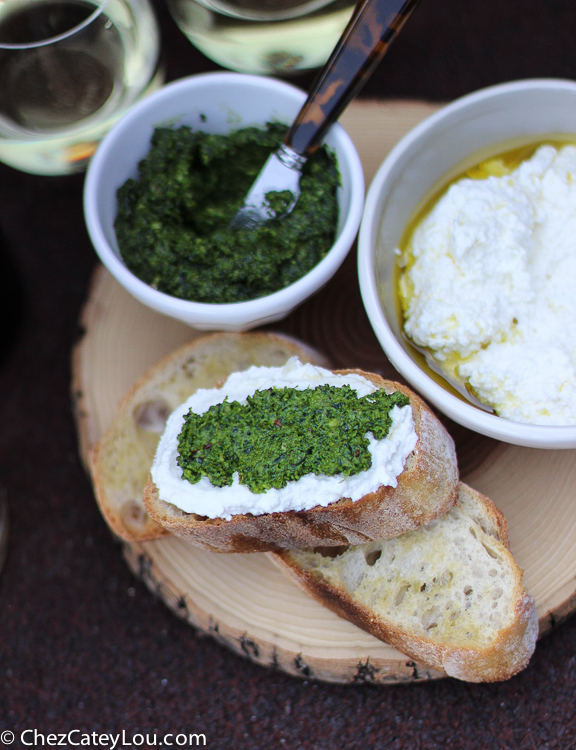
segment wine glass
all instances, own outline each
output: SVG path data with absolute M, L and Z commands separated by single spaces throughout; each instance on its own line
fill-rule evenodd
M 168 7 L 177 24 L 193 44 L 207 56 L 222 66 L 238 72 L 279 76 L 289 76 L 322 66 L 326 61 L 350 18 L 355 4 L 355 0 L 167 0 Z
M 107 130 L 135 101 L 162 84 L 162 74 L 159 68 L 159 31 L 149 0 L 5 0 L 0 6 L 0 160 L 20 170 L 38 174 L 63 174 L 82 170 Z

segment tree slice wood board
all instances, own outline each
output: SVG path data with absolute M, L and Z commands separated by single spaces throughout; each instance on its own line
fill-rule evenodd
M 343 683 L 365 682 L 388 683 L 426 680 L 444 677 L 442 673 L 417 663 L 322 607 L 288 580 L 264 554 L 222 556 L 196 548 L 173 536 L 147 542 L 122 542 L 125 559 L 132 570 L 172 611 L 232 650 L 256 662 L 300 677 Z M 508 519 L 512 550 L 525 573 L 526 589 L 536 600 L 541 636 L 576 609 L 576 509 L 572 489 L 576 481 L 576 451 L 539 451 L 495 442 L 450 424 L 457 446 L 462 479 L 494 500 Z M 73 391 L 82 459 L 87 467 L 87 454 L 112 422 L 122 397 L 147 369 L 171 351 L 202 333 L 154 312 L 134 300 L 101 266 L 95 273 L 81 321 L 85 332 L 73 354 Z M 345 296 L 355 331 L 341 330 L 334 298 L 350 280 L 353 267 L 350 263 L 333 285 L 298 310 L 286 324 L 275 325 L 332 355 L 339 345 L 349 350 L 336 361 L 337 366 L 367 366 L 367 360 L 378 359 L 373 349 L 379 345 L 372 336 L 356 288 Z M 421 102 L 352 103 L 341 120 L 358 147 L 368 183 L 388 151 L 403 134 L 438 107 Z M 334 340 L 322 347 L 327 334 L 325 319 L 334 304 Z M 314 332 L 315 316 L 321 330 Z M 389 368 L 384 377 L 395 377 Z M 382 371 L 391 365 L 371 368 Z

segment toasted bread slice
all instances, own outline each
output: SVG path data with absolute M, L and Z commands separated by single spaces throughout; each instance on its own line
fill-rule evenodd
M 169 414 L 199 388 L 211 388 L 235 371 L 247 370 L 251 365 L 280 366 L 296 355 L 303 361 L 326 366 L 326 359 L 319 353 L 289 337 L 270 333 L 231 334 L 219 333 L 197 339 L 179 349 L 156 365 L 137 382 L 123 400 L 114 423 L 91 452 L 90 464 L 96 495 L 101 511 L 114 533 L 128 541 L 145 541 L 165 535 L 170 532 L 150 518 L 143 504 L 143 490 L 159 439 Z
M 186 513 L 161 498 L 150 476 L 144 491 L 145 505 L 151 517 L 164 528 L 192 543 L 212 551 L 225 552 L 249 552 L 308 547 L 317 545 L 332 546 L 356 544 L 397 535 L 426 523 L 443 514 L 454 504 L 457 496 L 458 473 L 454 443 L 443 426 L 430 409 L 417 395 L 401 384 L 384 380 L 380 376 L 355 370 L 342 370 L 342 374 L 357 373 L 389 392 L 400 391 L 409 396 L 418 442 L 408 457 L 396 487 L 382 486 L 376 491 L 354 501 L 344 497 L 326 506 L 319 505 L 309 510 L 295 510 L 257 515 L 248 513 L 235 515 L 229 520 Z M 194 493 L 194 485 L 190 484 L 190 492 Z
M 302 588 L 327 607 L 410 656 L 459 679 L 475 682 L 505 680 L 525 667 L 535 647 L 538 625 L 534 602 L 525 592 L 522 573 L 510 552 L 505 519 L 490 500 L 461 482 L 457 504 L 445 515 L 427 525 L 392 539 L 340 549 L 321 548 L 270 553 L 270 557 Z

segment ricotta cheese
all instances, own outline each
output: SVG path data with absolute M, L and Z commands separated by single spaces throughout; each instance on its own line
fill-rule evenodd
M 405 332 L 417 345 L 428 349 L 446 375 L 470 387 L 480 400 L 493 407 L 497 414 L 514 421 L 546 425 L 576 425 L 576 174 L 576 147 L 543 145 L 527 160 L 507 175 L 480 180 L 463 179 L 453 184 L 416 228 L 407 251 L 409 262 L 399 284 L 405 307 Z
M 360 397 L 378 390 L 370 381 L 356 374 L 337 375 L 326 369 L 303 363 L 293 357 L 285 366 L 276 368 L 252 367 L 247 371 L 231 374 L 221 389 L 199 389 L 170 416 L 158 447 L 151 471 L 152 479 L 158 488 L 161 499 L 174 505 L 187 513 L 194 513 L 212 518 L 230 519 L 234 515 L 249 513 L 255 515 L 292 510 L 307 510 L 319 505 L 325 506 L 343 497 L 357 500 L 381 486 L 397 487 L 397 478 L 402 473 L 407 458 L 416 445 L 417 438 L 410 406 L 394 407 L 391 412 L 392 426 L 385 440 L 375 440 L 371 433 L 367 433 L 372 461 L 370 469 L 348 477 L 340 475 L 330 476 L 308 474 L 280 489 L 272 488 L 261 494 L 252 493 L 248 487 L 240 484 L 236 473 L 232 486 L 214 487 L 206 476 L 194 485 L 182 478 L 182 470 L 176 462 L 178 439 L 185 417 L 190 409 L 197 414 L 203 414 L 213 405 L 223 402 L 225 398 L 243 403 L 258 390 L 264 390 L 274 387 L 289 387 L 303 390 L 325 384 L 341 387 L 347 383 Z

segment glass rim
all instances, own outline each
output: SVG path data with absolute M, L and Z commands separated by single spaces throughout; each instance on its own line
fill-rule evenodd
M 91 24 L 103 11 L 108 4 L 110 0 L 99 0 L 95 7 L 94 11 L 83 21 L 65 32 L 39 41 L 27 43 L 18 43 L 16 44 L 0 42 L 0 50 L 20 50 L 33 49 L 53 44 L 64 40 L 77 33 Z M 37 4 L 45 4 L 40 0 Z
M 302 17 L 322 9 L 326 6 L 331 4 L 335 0 L 304 0 L 300 4 L 284 10 L 278 10 L 260 11 L 254 8 L 241 8 L 231 4 L 225 0 L 197 0 L 199 4 L 206 8 L 234 18 L 245 20 L 259 21 L 264 22 L 269 21 L 298 20 Z

